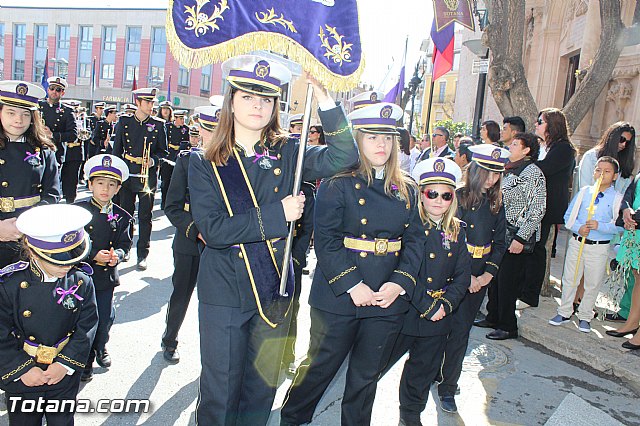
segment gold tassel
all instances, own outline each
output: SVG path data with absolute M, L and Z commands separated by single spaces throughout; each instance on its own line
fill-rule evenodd
M 341 76 L 330 71 L 307 50 L 297 42 L 282 34 L 267 32 L 257 32 L 249 33 L 222 43 L 204 48 L 194 49 L 187 46 L 180 40 L 175 29 L 172 17 L 173 0 L 169 0 L 166 22 L 167 41 L 173 56 L 183 66 L 189 68 L 199 68 L 210 64 L 223 62 L 230 58 L 257 50 L 268 50 L 285 55 L 291 60 L 299 64 L 330 91 L 343 92 L 357 86 L 365 66 L 364 55 L 362 55 L 359 67 L 351 74 L 347 76 Z

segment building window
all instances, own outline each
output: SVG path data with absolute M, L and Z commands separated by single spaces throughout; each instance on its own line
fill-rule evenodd
M 5 25 L 4 23 L 0 23 L 0 47 L 4 47 Z M 2 53 L 4 53 L 3 51 Z
M 125 77 L 125 81 L 130 82 L 134 81 L 133 80 L 135 71 L 137 67 L 132 65 L 127 65 L 126 68 Z
M 178 86 L 189 87 L 190 71 L 189 69 L 182 66 L 181 65 L 179 69 L 178 80 Z
M 80 63 L 79 66 L 79 77 L 86 78 L 91 78 L 91 73 L 92 67 L 91 63 Z
M 40 82 L 42 78 L 44 70 L 44 61 L 35 61 L 34 66 L 34 76 L 33 81 L 36 82 Z
M 565 91 L 563 101 L 563 107 L 567 104 L 575 92 L 577 84 L 576 71 L 579 69 L 580 53 L 569 58 L 569 62 L 568 71 L 566 79 Z
M 108 51 L 116 51 L 116 27 L 104 27 L 103 44 L 103 50 Z
M 17 47 L 25 47 L 26 43 L 26 25 L 24 24 L 16 24 L 14 30 L 15 37 L 14 46 Z
M 70 49 L 70 28 L 67 24 L 62 26 L 58 26 L 57 35 L 57 45 L 59 49 Z
M 201 81 L 200 92 L 205 92 L 201 94 L 207 95 L 210 91 L 211 87 L 211 75 L 212 65 L 209 65 L 202 68 L 202 72 Z
M 164 27 L 153 27 L 152 30 L 152 53 L 166 53 L 166 32 Z
M 35 47 L 38 48 L 46 48 L 47 46 L 47 25 L 36 25 L 35 28 Z
M 114 79 L 115 69 L 115 65 L 113 64 L 103 64 L 102 67 L 102 77 L 100 78 L 110 80 Z
M 141 36 L 142 27 L 127 27 L 127 52 L 140 52 Z
M 14 80 L 24 80 L 25 61 L 23 60 L 14 60 L 13 77 Z
M 92 50 L 93 30 L 93 26 L 81 26 L 79 31 L 80 45 L 80 50 Z
M 150 74 L 150 79 L 149 84 L 153 87 L 159 87 L 164 81 L 164 67 L 152 66 L 151 65 Z
M 438 102 L 440 103 L 444 103 L 445 99 L 446 85 L 446 81 L 443 81 L 439 83 L 439 91 Z

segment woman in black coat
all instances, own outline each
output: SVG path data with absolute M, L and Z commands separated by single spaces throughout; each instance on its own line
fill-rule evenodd
M 569 139 L 566 118 L 561 110 L 554 108 L 547 108 L 540 111 L 536 124 L 536 134 L 544 140 L 546 155 L 535 164 L 542 170 L 545 177 L 547 193 L 546 212 L 541 224 L 541 238 L 536 244 L 534 250 L 527 263 L 524 285 L 519 299 L 526 304 L 534 307 L 538 306 L 542 284 L 545 278 L 547 253 L 545 248 L 551 229 L 555 225 L 564 223 L 563 217 L 569 202 L 569 184 L 575 165 L 576 150 Z

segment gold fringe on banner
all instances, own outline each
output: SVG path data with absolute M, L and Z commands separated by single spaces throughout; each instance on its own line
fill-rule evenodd
M 167 41 L 173 56 L 183 66 L 189 68 L 199 68 L 210 64 L 223 62 L 230 58 L 257 50 L 268 50 L 285 55 L 291 60 L 301 65 L 304 70 L 308 72 L 329 90 L 336 92 L 348 91 L 359 84 L 365 63 L 362 53 L 359 67 L 351 75 L 343 76 L 333 73 L 300 44 L 286 36 L 278 33 L 264 32 L 252 32 L 216 45 L 197 49 L 190 48 L 181 41 L 177 34 L 172 17 L 173 0 L 169 0 L 166 22 L 166 29 Z

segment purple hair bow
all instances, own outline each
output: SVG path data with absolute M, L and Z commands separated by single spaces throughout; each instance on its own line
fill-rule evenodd
M 81 301 L 85 299 L 80 296 L 74 293 L 77 291 L 79 285 L 75 285 L 73 286 L 67 290 L 65 290 L 61 288 L 60 287 L 56 288 L 56 293 L 61 296 L 58 300 L 56 304 L 61 304 L 66 296 L 71 294 L 72 295 L 77 299 Z

